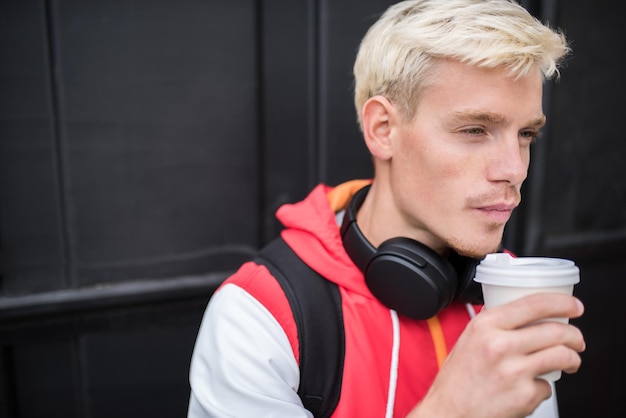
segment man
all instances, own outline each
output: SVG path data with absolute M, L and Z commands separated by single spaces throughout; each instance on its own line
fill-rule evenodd
M 557 74 L 558 63 L 569 51 L 564 37 L 531 17 L 522 7 L 506 0 L 414 0 L 392 5 L 364 37 L 355 62 L 355 102 L 365 142 L 374 160 L 374 180 L 350 182 L 333 188 L 320 184 L 303 202 L 282 206 L 276 215 L 286 227 L 281 235 L 302 260 L 340 288 L 345 334 L 345 356 L 341 395 L 333 417 L 524 417 L 551 395 L 551 384 L 536 377 L 557 368 L 569 373 L 577 371 L 585 344 L 580 331 L 570 324 L 536 321 L 552 317 L 578 317 L 584 309 L 575 297 L 551 294 L 535 295 L 486 311 L 466 303 L 455 288 L 455 300 L 443 303 L 433 313 L 412 311 L 430 303 L 419 294 L 414 304 L 398 303 L 385 292 L 395 279 L 395 273 L 368 279 L 374 254 L 398 237 L 408 239 L 397 246 L 429 247 L 418 254 L 433 251 L 443 262 L 460 257 L 470 268 L 487 254 L 499 250 L 506 221 L 520 201 L 520 188 L 527 175 L 531 145 L 546 121 L 542 108 L 543 79 Z M 296 394 L 299 383 L 297 339 L 290 309 L 267 268 L 248 262 L 215 293 L 207 309 L 192 358 L 189 417 L 311 417 Z M 472 285 L 460 277 L 459 287 Z

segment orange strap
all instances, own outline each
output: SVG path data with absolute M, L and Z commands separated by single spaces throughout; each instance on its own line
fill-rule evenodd
M 441 324 L 437 316 L 428 319 L 427 324 L 429 328 L 434 345 L 436 357 L 439 369 L 447 356 L 448 352 Z
M 331 208 L 335 213 L 347 207 L 348 204 L 352 196 L 360 189 L 369 184 L 373 180 L 363 179 L 358 179 L 345 182 L 332 189 L 327 195 L 328 200 Z

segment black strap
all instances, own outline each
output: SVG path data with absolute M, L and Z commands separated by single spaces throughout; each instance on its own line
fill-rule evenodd
M 329 417 L 335 409 L 340 397 L 345 349 L 345 341 L 341 303 L 341 297 L 337 286 L 324 278 L 304 263 L 279 236 L 262 249 L 255 261 L 266 266 L 281 286 L 291 306 L 298 332 L 300 355 L 300 383 L 298 393 L 306 409 L 313 413 L 316 418 Z

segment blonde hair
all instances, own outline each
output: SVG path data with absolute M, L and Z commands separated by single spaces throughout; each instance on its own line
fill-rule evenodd
M 410 0 L 392 5 L 368 31 L 362 41 L 354 64 L 355 92 L 354 100 L 359 120 L 362 107 L 371 96 L 382 95 L 398 105 L 409 120 L 414 114 L 421 90 L 428 82 L 429 77 L 436 75 L 431 70 L 436 63 L 443 59 L 452 59 L 472 65 L 491 68 L 502 67 L 508 68 L 513 77 L 522 77 L 535 68 L 539 68 L 546 79 L 559 74 L 558 68 L 560 61 L 570 50 L 563 34 L 541 23 L 513 0 Z

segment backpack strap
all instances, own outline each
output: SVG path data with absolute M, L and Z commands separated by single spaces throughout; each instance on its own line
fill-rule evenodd
M 266 266 L 281 286 L 290 304 L 297 328 L 300 356 L 300 382 L 298 393 L 306 409 L 313 413 L 315 418 L 330 417 L 340 398 L 345 350 L 345 341 L 340 293 L 337 285 L 327 280 L 304 263 L 286 243 L 282 238 L 278 237 L 265 246 L 254 261 Z

